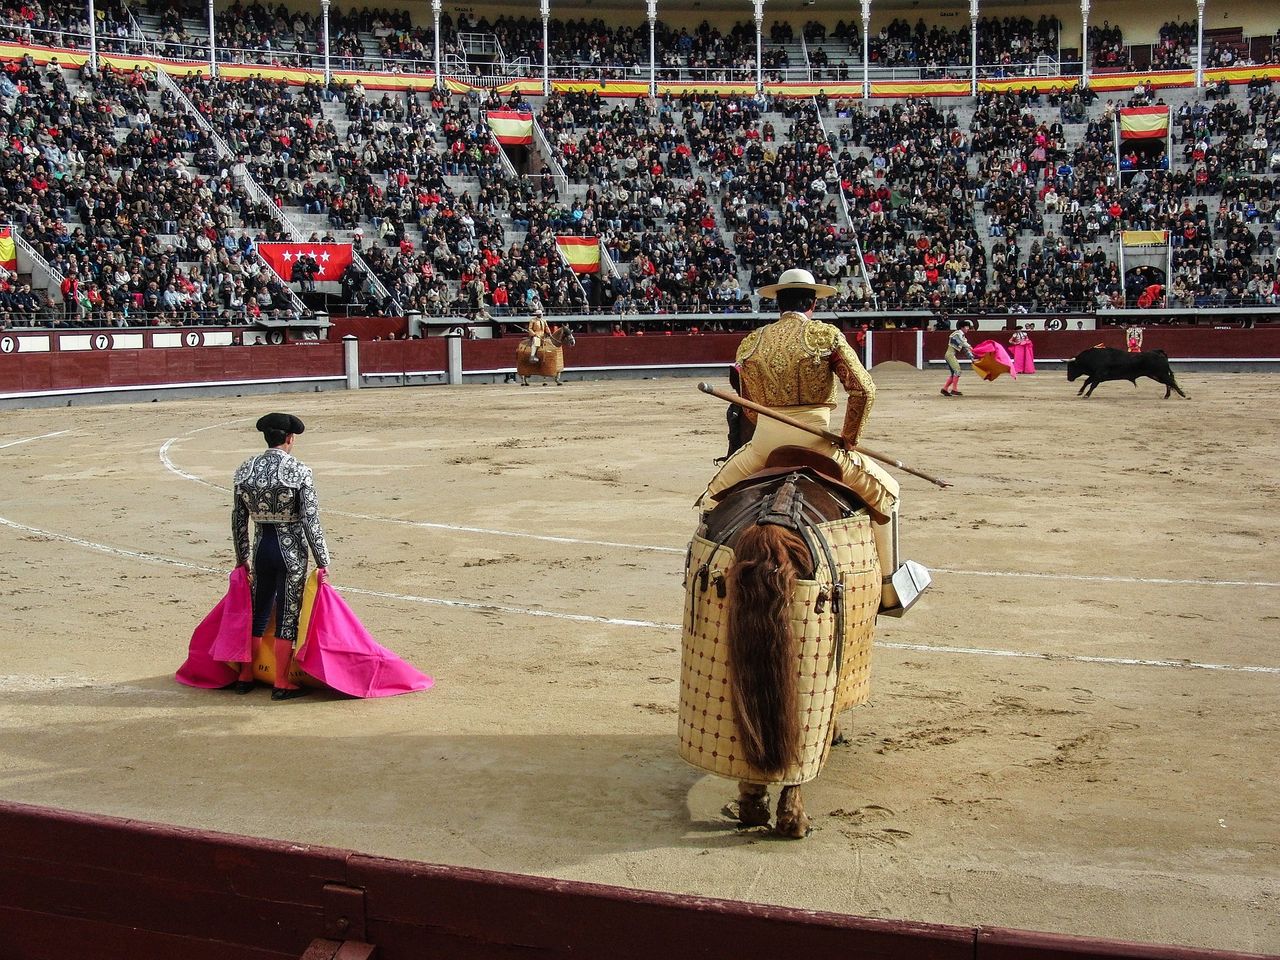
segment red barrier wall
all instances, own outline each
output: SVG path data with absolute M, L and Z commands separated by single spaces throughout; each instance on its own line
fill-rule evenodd
M 444 338 L 429 338 L 420 340 L 398 341 L 361 341 L 359 348 L 361 373 L 392 373 L 397 374 L 445 371 L 447 364 L 447 351 L 448 341 Z
M 565 368 L 600 367 L 618 367 L 687 364 L 705 365 L 718 364 L 731 364 L 743 334 L 712 334 L 693 336 L 687 335 L 665 336 L 652 335 L 623 337 L 599 336 L 584 336 L 577 338 L 575 347 L 565 349 Z M 513 368 L 519 338 L 510 337 L 497 340 L 463 341 L 463 371 Z
M 266 346 L 39 353 L 0 355 L 0 393 L 198 383 L 214 381 L 240 381 L 344 375 L 341 343 L 309 342 L 276 347 Z
M 0 353 L 0 394 L 11 394 L 219 382 L 268 381 L 344 376 L 343 345 L 339 340 L 298 342 L 281 346 L 128 349 Z M 724 334 L 627 337 L 583 336 L 566 353 L 567 369 L 654 368 L 657 375 L 666 367 L 731 365 L 743 334 Z M 1171 360 L 1280 360 L 1280 328 L 1269 327 L 1252 330 L 1179 327 L 1147 327 L 1143 348 L 1166 350 Z M 419 340 L 360 341 L 361 372 L 377 374 L 409 374 L 446 371 L 448 342 L 445 337 Z M 1065 359 L 1099 343 L 1124 349 L 1124 331 L 1118 327 L 1094 330 L 1031 333 L 1038 360 Z M 518 338 L 461 341 L 464 372 L 512 369 Z M 893 360 L 915 364 L 917 332 L 908 330 L 877 331 L 873 336 L 873 361 L 877 364 Z M 924 361 L 941 360 L 946 347 L 947 332 L 924 333 Z M 978 342 L 991 334 L 970 334 L 970 342 Z M 992 338 L 1007 343 L 1008 330 Z
M 1243 954 L 1077 938 L 1004 929 L 951 926 L 866 918 L 372 857 L 345 850 L 255 839 L 0 802 L 0 953 L 30 960 L 173 960 L 265 960 L 334 957 L 339 939 L 375 944 L 379 960 L 437 957 L 465 960 L 605 958 L 639 960 L 676 955 L 718 960 L 760 960 L 794 956 L 814 960 L 1113 960 L 1124 958 L 1183 960 L 1242 960 Z

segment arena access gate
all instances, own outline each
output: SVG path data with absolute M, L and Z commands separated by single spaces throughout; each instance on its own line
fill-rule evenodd
M 260 839 L 0 802 L 0 956 L 36 960 L 300 960 L 445 960 L 571 960 L 651 960 L 655 957 L 697 957 L 703 960 L 771 960 L 787 956 L 818 960 L 1240 960 L 1258 955 L 1082 938 L 991 927 L 952 926 L 870 918 L 621 888 L 368 856 L 354 851 Z

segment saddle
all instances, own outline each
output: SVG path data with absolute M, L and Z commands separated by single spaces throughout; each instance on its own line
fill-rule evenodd
M 713 496 L 717 504 L 704 516 L 704 535 L 710 540 L 719 541 L 724 531 L 741 525 L 741 521 L 756 512 L 763 501 L 774 493 L 777 478 L 794 475 L 799 511 L 796 519 L 812 524 L 847 518 L 868 507 L 862 498 L 842 481 L 842 469 L 833 459 L 809 448 L 797 446 L 781 446 L 769 454 L 764 468 Z

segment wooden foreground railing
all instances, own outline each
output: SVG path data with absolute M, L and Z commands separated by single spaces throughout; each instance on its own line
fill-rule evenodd
M 448 960 L 556 960 L 648 960 L 691 957 L 714 960 L 792 957 L 816 960 L 1100 960 L 1107 958 L 1240 959 L 1249 956 L 1160 945 L 1140 945 L 1009 930 L 881 920 L 372 857 L 345 850 L 250 838 L 0 802 L 0 957 L 27 960 L 276 960 L 398 960 L 409 957 Z

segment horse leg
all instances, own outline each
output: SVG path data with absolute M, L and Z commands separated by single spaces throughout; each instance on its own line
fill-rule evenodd
M 739 787 L 737 818 L 744 827 L 768 826 L 771 818 L 769 805 L 768 786 L 764 784 L 755 784 L 741 781 Z
M 838 718 L 832 720 L 831 737 L 831 745 L 834 746 L 847 744 L 851 741 L 843 734 Z
M 811 829 L 811 823 L 804 811 L 800 785 L 791 785 L 783 788 L 778 804 L 775 831 L 779 836 L 795 839 L 801 839 L 807 836 Z

